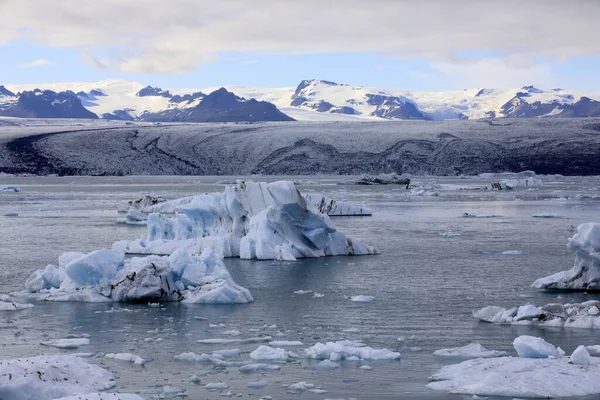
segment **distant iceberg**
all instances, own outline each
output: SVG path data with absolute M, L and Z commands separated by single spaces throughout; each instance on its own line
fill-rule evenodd
M 550 276 L 538 279 L 532 284 L 532 287 L 543 289 L 600 291 L 600 223 L 585 223 L 577 226 L 577 232 L 574 236 L 570 238 L 567 246 L 569 250 L 576 254 L 573 269 L 557 273 Z
M 227 186 L 222 193 L 211 193 L 159 203 L 144 209 L 159 212 L 178 211 L 174 217 L 153 213 L 148 216 L 147 234 L 137 240 L 116 242 L 113 249 L 136 254 L 170 254 L 183 245 L 187 246 L 193 254 L 199 254 L 204 248 L 210 248 L 223 257 L 239 257 L 245 259 L 274 260 L 293 260 L 301 258 L 341 255 L 356 255 L 375 254 L 376 250 L 359 240 L 351 238 L 337 230 L 330 217 L 320 212 L 316 206 L 301 195 L 292 182 L 284 181 L 269 183 L 239 182 L 235 185 Z

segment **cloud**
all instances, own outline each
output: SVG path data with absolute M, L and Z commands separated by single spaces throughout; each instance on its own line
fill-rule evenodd
M 252 0 L 143 0 L 108 0 L 88 2 L 82 8 L 80 0 L 62 0 L 58 2 L 43 0 L 0 0 L 0 15 L 9 15 L 0 27 L 0 44 L 19 39 L 29 40 L 38 45 L 87 49 L 84 59 L 95 66 L 128 72 L 157 73 L 182 73 L 197 69 L 199 64 L 212 61 L 225 52 L 252 52 L 260 54 L 289 54 L 343 52 L 372 52 L 407 58 L 429 58 L 438 63 L 460 64 L 466 61 L 456 57 L 457 53 L 468 51 L 498 51 L 506 61 L 511 57 L 548 57 L 560 59 L 584 55 L 600 55 L 600 43 L 597 39 L 597 21 L 600 14 L 600 2 L 593 0 L 409 0 Z
M 30 68 L 44 66 L 53 64 L 54 63 L 46 59 L 40 58 L 28 63 L 25 63 L 17 65 L 18 68 Z

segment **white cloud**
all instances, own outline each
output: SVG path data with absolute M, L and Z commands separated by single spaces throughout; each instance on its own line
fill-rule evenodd
M 22 68 L 30 68 L 43 66 L 52 64 L 54 63 L 44 58 L 40 58 L 28 63 L 18 64 L 17 67 Z
M 286 54 L 332 52 L 374 52 L 410 58 L 431 58 L 437 63 L 461 64 L 463 60 L 455 58 L 454 53 L 465 51 L 500 51 L 507 56 L 502 62 L 510 67 L 510 57 L 548 57 L 565 58 L 582 55 L 600 55 L 600 43 L 597 39 L 597 22 L 600 16 L 600 2 L 593 0 L 368 0 L 218 0 L 110 0 L 96 1 L 62 0 L 58 2 L 43 0 L 0 0 L 0 15 L 9 15 L 0 27 L 0 44 L 17 39 L 27 39 L 41 45 L 85 49 L 84 59 L 96 66 L 128 72 L 163 73 L 180 73 L 198 69 L 198 64 L 215 60 L 220 53 L 249 51 L 257 53 Z M 526 68 L 514 65 L 511 70 L 535 70 L 534 65 Z

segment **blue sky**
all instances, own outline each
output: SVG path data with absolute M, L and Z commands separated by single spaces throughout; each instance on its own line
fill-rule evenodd
M 531 84 L 544 88 L 558 87 L 600 94 L 600 45 L 586 35 L 586 30 L 595 31 L 589 22 L 600 16 L 592 1 L 577 3 L 592 5 L 590 9 L 541 6 L 541 2 L 523 0 L 519 13 L 507 12 L 500 25 L 497 16 L 511 0 L 482 2 L 456 0 L 453 7 L 443 8 L 449 2 L 425 1 L 419 7 L 400 0 L 375 0 L 366 8 L 363 2 L 334 0 L 315 9 L 309 0 L 301 7 L 298 2 L 259 0 L 254 4 L 260 13 L 235 0 L 223 1 L 229 8 L 204 1 L 173 0 L 168 9 L 155 0 L 135 1 L 131 0 L 115 1 L 111 10 L 96 4 L 81 8 L 76 1 L 66 0 L 46 10 L 44 0 L 0 0 L 0 13 L 14 16 L 0 31 L 0 84 L 96 81 L 106 79 L 126 79 L 168 88 L 198 88 L 222 85 L 238 85 L 276 87 L 297 85 L 300 80 L 316 78 L 357 85 L 430 91 L 457 90 L 469 87 L 516 87 Z M 123 13 L 136 12 L 135 18 L 119 20 L 119 5 Z M 472 16 L 460 9 L 453 17 L 457 4 L 470 5 Z M 211 16 L 205 20 L 187 16 L 194 11 Z M 561 22 L 560 29 L 547 29 L 554 19 Z M 475 15 L 485 20 L 472 21 Z M 556 0 L 552 4 L 569 4 Z

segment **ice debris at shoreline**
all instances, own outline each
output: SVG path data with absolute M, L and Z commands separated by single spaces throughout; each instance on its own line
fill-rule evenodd
M 98 366 L 89 363 L 82 358 L 62 355 L 41 356 L 11 360 L 0 360 L 0 398 L 15 400 L 49 400 L 69 396 L 73 396 L 106 390 L 115 386 L 114 377 L 110 372 Z
M 578 328 L 591 329 L 600 329 L 600 301 L 593 300 L 581 303 L 566 304 L 552 303 L 539 307 L 529 304 L 517 307 L 513 307 L 508 309 L 495 306 L 487 306 L 473 313 L 474 317 L 482 321 L 499 324 L 526 325 L 534 325 L 550 327 Z
M 470 344 L 460 347 L 440 349 L 433 352 L 433 355 L 442 357 L 465 358 L 483 358 L 496 357 L 501 356 L 507 353 L 503 351 L 492 350 L 488 350 L 478 343 L 470 343 Z
M 112 248 L 135 254 L 170 254 L 183 245 L 187 245 L 193 255 L 206 248 L 212 248 L 223 257 L 239 257 L 245 259 L 276 260 L 293 260 L 300 258 L 340 255 L 356 255 L 375 254 L 376 250 L 360 241 L 349 237 L 337 230 L 330 217 L 323 214 L 300 194 L 292 182 L 284 181 L 270 183 L 240 182 L 233 186 L 227 186 L 222 193 L 209 193 L 185 199 L 185 204 L 178 206 L 178 212 L 173 218 L 154 213 L 148 216 L 147 229 L 148 233 L 138 240 L 116 242 Z M 155 206 L 162 207 L 170 202 L 165 202 Z
M 546 277 L 538 279 L 531 286 L 540 289 L 567 290 L 573 290 L 600 291 L 600 223 L 585 223 L 578 226 L 575 235 L 570 238 L 566 247 L 575 254 L 575 259 L 573 268 L 567 271 L 562 271 Z
M 126 259 L 123 252 L 115 250 L 99 250 L 86 254 L 71 252 L 59 256 L 59 266 L 49 265 L 45 269 L 36 271 L 26 280 L 25 287 L 31 293 L 37 293 L 40 300 L 98 302 L 157 301 L 180 301 L 184 303 L 247 303 L 253 301 L 250 292 L 233 281 L 221 258 L 217 257 L 211 249 L 206 249 L 198 256 L 191 256 L 185 247 L 181 247 L 167 257 L 156 256 L 138 257 Z
M 444 391 L 455 394 L 466 394 L 480 396 L 500 396 L 524 398 L 544 398 L 586 396 L 600 393 L 600 368 L 598 364 L 599 359 L 590 356 L 585 346 L 579 346 L 568 358 L 556 347 L 540 338 L 528 336 L 519 336 L 512 342 L 520 357 L 507 357 L 479 358 L 444 367 L 430 378 L 432 382 L 427 385 L 430 389 Z

